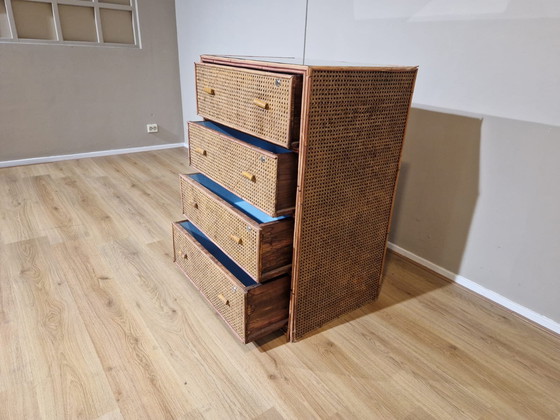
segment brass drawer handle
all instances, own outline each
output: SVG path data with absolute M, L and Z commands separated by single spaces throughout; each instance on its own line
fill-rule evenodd
M 243 171 L 242 174 L 242 176 L 253 182 L 256 182 L 256 178 L 255 175 L 249 172 Z
M 269 104 L 266 102 L 262 100 L 258 99 L 253 99 L 253 103 L 257 106 L 261 108 L 266 110 L 269 109 Z
M 240 245 L 242 245 L 243 242 L 241 237 L 233 235 L 230 235 L 230 238 L 236 243 Z
M 206 150 L 201 148 L 197 148 L 199 147 L 195 148 L 194 147 L 194 151 L 199 154 L 203 156 L 206 156 L 207 154 Z
M 222 294 L 219 294 L 218 297 L 223 304 L 229 306 L 229 300 L 225 298 Z
M 214 89 L 207 87 L 203 87 L 203 91 L 208 94 L 211 95 L 215 95 L 215 93 Z

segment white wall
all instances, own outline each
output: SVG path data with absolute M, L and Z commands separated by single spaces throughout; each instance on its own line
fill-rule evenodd
M 303 57 L 305 19 L 305 0 L 286 0 L 281 2 L 256 0 L 233 1 L 209 0 L 202 2 L 183 0 L 176 0 L 177 27 L 184 117 L 186 121 L 197 119 L 196 110 L 194 76 L 194 62 L 199 60 L 199 56 L 203 54 L 248 55 L 294 57 Z
M 0 43 L 0 162 L 21 159 L 182 142 L 183 136 L 174 0 L 137 0 L 143 49 L 88 46 L 71 46 Z M 146 123 L 154 122 L 160 124 L 160 133 L 153 135 L 146 134 Z
M 309 12 L 306 53 L 308 58 L 326 58 L 353 62 L 408 63 L 421 65 L 414 99 L 416 103 L 433 105 L 444 109 L 459 110 L 543 124 L 560 125 L 560 102 L 557 95 L 560 88 L 558 68 L 560 45 L 560 3 L 555 0 L 368 0 L 309 0 Z
M 405 250 L 560 323 L 560 270 L 560 197 L 556 183 L 560 178 L 560 166 L 554 162 L 560 153 L 560 80 L 558 70 L 560 63 L 560 4 L 555 0 L 487 0 L 483 1 L 405 0 L 309 0 L 305 49 L 307 59 L 344 61 L 361 64 L 417 64 L 420 68 L 403 158 L 403 166 L 393 221 L 391 241 Z M 304 37 L 305 1 L 275 2 L 228 2 L 215 0 L 202 4 L 176 0 L 184 111 L 189 119 L 195 117 L 192 63 L 200 53 L 302 56 Z

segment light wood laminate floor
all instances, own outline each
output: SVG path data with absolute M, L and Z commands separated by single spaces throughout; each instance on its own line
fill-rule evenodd
M 239 343 L 172 263 L 171 221 L 181 219 L 178 174 L 187 170 L 185 149 L 159 151 L 0 169 L 0 419 L 114 419 L 215 418 L 294 419 L 389 418 L 410 419 L 449 418 L 557 419 L 560 412 L 560 338 L 531 324 L 504 309 L 456 285 L 451 284 L 394 255 L 389 256 L 381 299 L 327 326 L 298 343 L 288 343 L 281 333 L 247 346 Z

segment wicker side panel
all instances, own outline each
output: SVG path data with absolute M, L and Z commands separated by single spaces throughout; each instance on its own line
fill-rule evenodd
M 294 340 L 377 297 L 380 290 L 383 260 L 402 145 L 416 73 L 414 69 L 409 71 L 388 71 L 314 70 L 311 80 L 307 139 L 300 153 L 303 153 L 296 217 L 296 250 L 294 257 L 294 293 L 291 304 L 290 337 Z
M 205 64 L 196 64 L 196 81 L 198 114 L 208 119 L 219 122 L 240 130 L 257 136 L 288 148 L 291 140 L 292 122 L 294 116 L 294 92 L 298 76 L 278 74 L 259 71 L 239 69 L 231 67 Z M 267 104 L 265 109 L 256 105 L 253 100 L 259 100 Z M 212 89 L 212 94 L 204 90 Z
M 181 178 L 181 190 L 183 214 L 200 229 L 217 245 L 233 259 L 256 280 L 259 276 L 258 257 L 258 236 L 260 231 L 252 224 L 247 223 L 238 215 L 228 210 L 210 197 L 210 193 L 206 192 L 204 188 Z M 231 236 L 241 238 L 241 244 L 233 240 Z
M 174 224 L 173 229 L 173 235 L 176 263 L 218 312 L 240 338 L 245 341 L 246 326 L 245 318 L 246 295 L 245 290 L 233 283 L 217 264 L 186 231 Z M 220 295 L 229 302 L 226 304 L 220 299 Z
M 268 214 L 275 215 L 276 211 L 277 158 L 263 154 L 254 149 L 230 140 L 214 131 L 195 124 L 189 124 L 189 146 L 191 150 L 191 164 L 203 173 L 215 181 Z M 244 176 L 243 171 L 255 176 L 254 181 Z M 196 153 L 195 149 L 203 149 L 205 154 Z

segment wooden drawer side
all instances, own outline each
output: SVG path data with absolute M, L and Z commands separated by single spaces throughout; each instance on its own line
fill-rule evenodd
M 289 219 L 263 226 L 261 232 L 260 256 L 261 262 L 260 264 L 264 273 L 271 273 L 271 276 L 277 275 L 287 271 L 288 268 L 291 267 L 293 252 L 294 219 L 290 218 Z
M 287 325 L 291 278 L 288 276 L 284 276 L 262 286 L 249 290 L 247 297 L 247 322 L 246 327 L 247 341 L 250 342 L 262 337 Z
M 296 196 L 297 192 L 297 179 L 298 163 L 298 157 L 295 155 L 284 154 L 278 155 L 277 176 L 276 178 L 277 182 L 277 199 L 276 206 L 280 209 L 288 209 L 292 210 L 295 209 Z

